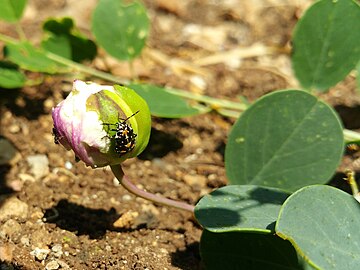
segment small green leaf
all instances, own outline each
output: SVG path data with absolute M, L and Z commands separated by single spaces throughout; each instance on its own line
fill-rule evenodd
M 269 94 L 259 99 L 241 115 L 231 130 L 225 152 L 225 158 L 226 172 L 231 184 L 249 184 L 278 187 L 285 190 L 294 191 L 309 184 L 326 183 L 334 173 L 341 159 L 344 146 L 342 126 L 334 110 L 326 104 L 307 92 L 296 90 L 284 90 Z
M 23 11 L 27 3 L 27 0 L 0 0 L 0 19 L 2 19 L 9 22 L 15 22 L 19 20 L 22 17 Z
M 195 208 L 195 216 L 199 223 L 206 229 L 213 232 L 240 231 L 256 231 L 264 233 L 270 233 L 274 231 L 274 227 L 281 205 L 290 194 L 275 188 L 253 186 L 244 186 L 228 186 L 220 188 L 209 194 L 204 196 L 198 203 Z
M 24 42 L 16 44 L 7 44 L 5 48 L 5 54 L 6 58 L 15 63 L 23 69 L 32 71 L 37 72 L 54 73 L 59 72 L 60 68 L 57 63 L 53 61 L 46 57 L 46 56 L 41 50 L 37 49 L 32 45 L 28 42 Z
M 67 17 L 56 19 L 52 18 L 47 20 L 43 25 L 43 30 L 47 33 L 46 37 L 42 40 L 42 47 L 47 50 L 53 53 L 72 60 L 77 62 L 81 62 L 85 60 L 93 60 L 97 53 L 97 48 L 94 42 L 81 35 L 80 31 L 76 28 L 72 19 Z
M 323 0 L 317 2 L 311 6 L 297 24 L 294 34 L 293 42 L 294 50 L 292 58 L 293 66 L 296 76 L 304 87 L 310 89 L 326 90 L 340 81 L 353 69 L 360 59 L 360 7 L 358 1 L 346 0 L 337 0 L 335 1 Z
M 23 86 L 24 86 L 26 79 L 25 75 L 13 67 L 12 67 L 5 63 L 1 62 L 0 63 L 0 87 L 10 89 L 15 88 L 19 88 Z
M 116 58 L 122 60 L 131 60 L 140 54 L 145 44 L 149 29 L 149 20 L 147 16 L 145 7 L 137 1 L 135 1 L 130 4 L 123 0 L 100 0 L 93 14 L 92 25 L 92 31 L 98 43 L 102 47 L 111 55 Z
M 200 114 L 208 111 L 210 109 L 203 107 L 198 106 L 196 107 L 192 106 L 184 99 L 166 91 L 166 88 L 162 88 L 154 85 L 146 84 L 130 84 L 129 87 L 133 89 L 141 96 L 146 100 L 150 108 L 151 114 L 155 116 L 167 118 L 178 118 Z
M 48 51 L 65 58 L 70 59 L 71 59 L 71 46 L 67 37 L 63 36 L 55 36 L 51 35 L 41 41 L 41 44 L 42 48 Z
M 207 270 L 232 270 L 236 269 L 257 270 L 261 269 L 272 270 L 299 270 L 312 269 L 306 263 L 299 259 L 295 250 L 288 241 L 285 241 L 275 235 L 238 232 L 214 233 L 204 230 L 200 242 L 200 252 L 202 260 Z
M 352 196 L 338 189 L 328 186 L 308 186 L 297 191 L 288 198 L 281 209 L 276 226 L 276 231 L 281 237 L 290 241 L 309 263 L 317 268 L 329 270 L 334 269 L 342 269 L 346 270 L 353 269 L 359 269 L 360 261 L 360 235 L 359 231 L 360 225 L 360 205 Z

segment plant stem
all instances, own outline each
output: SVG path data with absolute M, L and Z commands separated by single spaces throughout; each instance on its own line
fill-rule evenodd
M 343 131 L 345 142 L 348 143 L 356 141 L 360 141 L 360 133 L 350 130 L 346 129 L 343 130 Z
M 351 188 L 353 196 L 359 203 L 360 201 L 360 195 L 359 191 L 355 178 L 355 172 L 351 170 L 349 170 L 346 172 L 346 176 L 348 176 L 345 178 L 349 184 Z
M 19 37 L 21 41 L 26 41 L 27 39 L 24 31 L 20 23 L 19 22 L 15 24 L 17 33 L 18 33 Z
M 193 213 L 194 213 L 194 206 L 186 203 L 173 200 L 160 196 L 150 193 L 140 189 L 134 185 L 124 173 L 121 167 L 121 165 L 114 165 L 112 166 L 111 167 L 112 171 L 123 187 L 131 193 L 135 195 L 150 201 L 164 205 L 173 207 Z

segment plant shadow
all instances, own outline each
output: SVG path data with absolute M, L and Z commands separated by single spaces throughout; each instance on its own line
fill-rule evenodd
M 160 158 L 166 156 L 168 153 L 177 151 L 183 147 L 183 143 L 179 140 L 172 134 L 161 131 L 154 128 L 152 128 L 151 133 L 150 139 L 147 147 L 138 157 L 139 159 L 144 160 L 151 160 L 155 158 Z
M 196 216 L 198 220 L 201 220 L 206 223 L 206 227 L 221 230 L 232 230 L 234 226 L 237 227 L 242 221 L 243 217 L 241 216 L 241 212 L 254 208 L 264 204 L 279 205 L 280 207 L 290 194 L 285 193 L 270 189 L 258 187 L 255 187 L 247 192 L 245 195 L 239 195 L 237 192 L 230 189 L 224 190 L 217 190 L 211 194 L 212 198 L 212 201 L 221 201 L 222 199 L 227 202 L 230 208 L 216 207 L 211 206 L 198 208 L 196 211 Z M 267 229 L 274 231 L 275 224 L 276 220 L 273 220 L 265 226 L 265 224 L 261 225 Z M 248 202 L 246 204 L 238 205 L 238 203 L 244 200 Z
M 183 270 L 200 270 L 201 268 L 201 260 L 199 250 L 199 242 L 193 242 L 193 243 L 186 245 L 185 249 L 179 249 L 174 252 L 170 253 L 171 259 L 171 264 L 174 266 L 179 268 Z M 195 269 L 194 266 L 198 266 Z
M 22 116 L 30 120 L 34 120 L 38 119 L 40 115 L 48 114 L 45 109 L 44 104 L 45 100 L 49 98 L 51 94 L 51 91 L 47 89 L 43 89 L 39 86 L 36 91 L 26 91 L 23 89 L 13 89 L 12 88 L 10 92 L 8 88 L 3 91 L 0 91 L 0 97 L 1 105 L 7 108 L 14 115 L 18 116 Z
M 0 270 L 30 270 L 24 266 L 20 265 L 19 265 L 15 263 L 4 261 L 0 261 Z
M 57 205 L 53 207 L 46 210 L 44 216 L 44 221 L 47 223 L 52 223 L 56 224 L 60 228 L 69 231 L 73 232 L 77 235 L 88 235 L 92 239 L 98 239 L 105 235 L 107 230 L 114 230 L 112 225 L 120 216 L 113 208 L 108 211 L 101 209 L 93 209 L 76 204 L 68 201 L 62 198 Z
M 350 107 L 342 105 L 338 105 L 334 107 L 334 108 L 339 115 L 343 123 L 345 128 L 350 129 L 359 129 L 360 127 L 360 106 Z

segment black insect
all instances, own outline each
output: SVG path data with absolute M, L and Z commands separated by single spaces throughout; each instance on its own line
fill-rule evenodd
M 140 111 L 138 111 L 133 114 L 125 119 L 120 119 L 119 123 L 113 124 L 103 123 L 103 125 L 112 125 L 116 127 L 117 128 L 110 129 L 110 131 L 115 131 L 115 134 L 109 138 L 113 138 L 115 143 L 114 150 L 120 157 L 132 151 L 134 148 L 136 144 L 136 139 L 137 135 L 134 131 L 129 123 L 127 123 L 128 120 L 139 112 Z

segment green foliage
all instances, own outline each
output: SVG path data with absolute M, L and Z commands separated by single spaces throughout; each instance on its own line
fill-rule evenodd
M 225 158 L 226 172 L 231 184 L 252 184 L 276 187 L 291 191 L 298 189 L 309 184 L 326 183 L 334 173 L 340 161 L 343 151 L 344 144 L 341 124 L 335 112 L 326 104 L 307 92 L 295 90 L 286 90 L 272 93 L 259 99 L 241 115 L 231 130 L 225 152 Z
M 167 89 L 158 86 L 147 84 L 130 84 L 129 87 L 133 89 L 141 96 L 146 100 L 150 108 L 152 115 L 160 117 L 169 118 L 177 118 L 196 115 L 208 111 L 208 109 L 203 107 L 197 106 L 191 106 L 188 101 L 167 91 Z
M 316 3 L 307 10 L 296 26 L 294 34 L 293 43 L 294 49 L 292 59 L 293 66 L 297 77 L 303 86 L 308 89 L 326 90 L 340 81 L 354 68 L 360 59 L 360 7 L 358 1 L 348 0 L 340 0 L 336 1 L 326 0 L 321 0 Z
M 57 19 L 48 19 L 43 25 L 43 29 L 47 34 L 45 38 L 42 42 L 42 47 L 47 50 L 53 53 L 72 60 L 76 62 L 80 62 L 86 60 L 93 60 L 97 53 L 97 48 L 95 43 L 80 34 L 79 30 L 76 29 L 74 23 L 72 19 L 67 17 Z
M 140 54 L 145 44 L 149 29 L 149 20 L 144 6 L 140 2 L 135 1 L 127 5 L 125 0 L 100 0 L 93 14 L 92 23 L 92 31 L 99 45 L 105 49 L 112 56 L 120 60 L 131 60 Z
M 201 238 L 200 251 L 203 262 L 207 270 L 232 270 L 236 269 L 257 270 L 261 269 L 272 270 L 289 270 L 312 269 L 298 257 L 295 250 L 290 243 L 270 234 L 262 234 L 238 232 L 219 233 L 215 233 L 204 230 Z
M 329 270 L 334 269 L 342 269 L 346 270 L 353 269 L 358 269 L 360 264 L 360 236 L 359 232 L 360 224 L 360 205 L 352 196 L 338 189 L 328 186 L 309 186 L 299 190 L 290 196 L 285 202 L 280 212 L 276 227 L 276 231 L 282 238 L 290 240 L 293 244 L 308 261 L 317 268 Z
M 0 62 L 0 87 L 3 88 L 9 88 L 7 89 L 18 88 L 24 86 L 26 79 L 25 75 L 21 72 L 15 67 L 14 66 L 4 62 Z
M 27 3 L 27 0 L 0 0 L 0 19 L 2 19 L 9 22 L 17 22 L 22 16 L 25 7 Z
M 59 65 L 55 62 L 47 57 L 41 50 L 36 48 L 28 42 L 20 42 L 16 44 L 7 44 L 5 48 L 5 54 L 6 58 L 19 66 L 20 68 L 31 71 L 48 73 L 52 74 L 59 71 Z
M 275 222 L 279 213 L 281 205 L 290 194 L 275 188 L 255 186 L 240 185 L 238 186 L 228 186 L 220 188 L 209 194 L 204 196 L 197 204 L 195 210 L 195 216 L 199 223 L 207 230 L 214 232 L 241 231 L 255 231 L 263 233 L 270 233 L 274 231 Z

